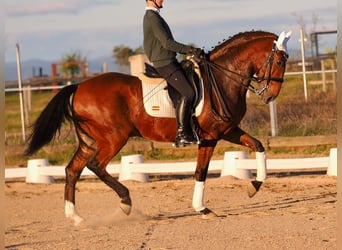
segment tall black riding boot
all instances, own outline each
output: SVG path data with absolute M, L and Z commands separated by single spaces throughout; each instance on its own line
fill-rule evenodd
M 181 98 L 176 107 L 176 116 L 178 129 L 175 141 L 175 146 L 177 147 L 184 146 L 197 143 L 197 141 L 194 135 L 191 124 L 191 118 L 192 112 L 191 110 L 192 106 L 190 102 L 187 102 L 185 98 Z

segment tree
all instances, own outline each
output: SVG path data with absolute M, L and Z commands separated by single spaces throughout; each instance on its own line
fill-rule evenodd
M 66 54 L 63 55 L 61 59 L 62 64 L 61 65 L 61 71 L 62 73 L 67 75 L 74 76 L 80 73 L 81 69 L 81 67 L 80 62 L 84 63 L 86 62 L 86 58 L 84 56 L 84 59 L 79 51 L 71 51 L 70 53 Z
M 115 60 L 115 63 L 119 66 L 121 71 L 125 72 L 129 72 L 129 62 L 128 58 L 133 55 L 140 54 L 144 53 L 143 52 L 143 50 L 142 46 L 138 47 L 135 49 L 133 49 L 127 46 L 123 45 L 118 45 L 120 46 L 115 46 L 113 49 L 113 56 Z

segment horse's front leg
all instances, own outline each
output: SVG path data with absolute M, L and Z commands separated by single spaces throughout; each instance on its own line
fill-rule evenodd
M 203 140 L 199 146 L 198 152 L 197 163 L 195 174 L 195 185 L 194 189 L 192 205 L 195 210 L 196 211 L 201 213 L 203 218 L 207 219 L 216 216 L 216 214 L 206 207 L 204 203 L 204 196 L 205 182 L 207 175 L 209 164 L 211 158 L 216 145 L 218 141 L 214 140 L 211 141 Z
M 256 153 L 257 173 L 256 180 L 252 181 L 248 186 L 248 193 L 249 197 L 253 197 L 259 190 L 262 184 L 266 178 L 267 174 L 266 155 L 265 150 L 261 142 L 255 138 L 251 136 L 244 131 L 237 127 L 236 127 L 228 134 L 223 137 L 223 139 L 233 143 L 245 146 L 250 148 Z

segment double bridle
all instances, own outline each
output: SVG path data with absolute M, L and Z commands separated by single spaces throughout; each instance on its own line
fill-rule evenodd
M 275 43 L 274 44 L 270 53 L 265 61 L 255 73 L 252 77 L 246 76 L 239 73 L 223 67 L 219 65 L 208 60 L 204 60 L 205 67 L 207 72 L 207 76 L 210 76 L 211 80 L 216 82 L 214 75 L 210 72 L 213 68 L 216 69 L 224 74 L 229 78 L 259 96 L 266 90 L 269 86 L 270 81 L 274 81 L 276 82 L 283 83 L 283 78 L 274 77 L 273 78 L 271 74 L 274 60 L 274 55 L 276 51 L 282 53 L 286 62 L 288 55 L 286 52 L 278 50 Z M 240 77 L 246 80 L 259 83 L 266 81 L 265 85 L 264 85 L 259 89 L 256 88 L 250 83 L 246 85 L 232 77 L 226 73 L 231 73 Z M 265 68 L 263 75 L 260 77 L 257 75 L 264 66 Z M 266 71 L 268 73 L 266 76 Z
M 252 77 L 246 76 L 239 73 L 223 67 L 206 59 L 203 60 L 205 69 L 205 77 L 207 78 L 209 91 L 210 103 L 212 111 L 224 121 L 229 121 L 232 116 L 232 112 L 230 111 L 228 106 L 224 98 L 214 75 L 211 69 L 216 69 L 241 86 L 249 90 L 259 96 L 267 89 L 268 89 L 270 81 L 274 81 L 276 82 L 283 83 L 283 78 L 274 77 L 273 78 L 271 74 L 274 60 L 274 55 L 276 51 L 282 53 L 283 57 L 286 61 L 289 55 L 285 52 L 277 49 L 275 42 L 271 51 L 265 61 L 254 74 Z M 244 83 L 237 80 L 227 73 L 231 73 L 244 79 L 248 81 L 248 84 L 244 84 Z M 259 89 L 256 88 L 250 83 L 251 81 L 259 83 L 266 81 L 266 83 Z M 221 111 L 217 110 L 217 107 L 215 107 L 213 97 L 215 96 L 220 104 Z M 265 68 L 263 75 L 260 78 L 257 74 L 264 68 Z

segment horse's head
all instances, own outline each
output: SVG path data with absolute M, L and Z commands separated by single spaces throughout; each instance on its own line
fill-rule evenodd
M 282 32 L 278 38 L 274 43 L 270 52 L 266 60 L 256 72 L 252 78 L 252 80 L 256 82 L 258 86 L 256 89 L 252 84 L 252 89 L 262 100 L 266 104 L 274 100 L 278 95 L 282 86 L 284 73 L 285 73 L 286 63 L 288 57 L 287 46 L 287 42 L 290 38 L 292 31 L 286 33 Z

